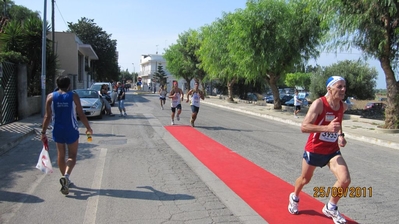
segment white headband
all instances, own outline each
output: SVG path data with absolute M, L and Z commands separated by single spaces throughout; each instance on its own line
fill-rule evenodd
M 330 76 L 326 82 L 326 88 L 333 86 L 333 85 L 339 81 L 345 81 L 345 79 L 343 77 L 339 76 L 331 76 L 331 78 Z M 329 95 L 328 94 L 328 92 L 327 92 L 325 96 Z

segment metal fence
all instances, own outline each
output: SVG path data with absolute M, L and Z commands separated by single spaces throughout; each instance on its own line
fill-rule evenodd
M 17 80 L 17 68 L 15 64 L 8 62 L 1 62 L 0 65 L 0 106 L 0 125 L 7 124 L 18 120 L 18 103 Z

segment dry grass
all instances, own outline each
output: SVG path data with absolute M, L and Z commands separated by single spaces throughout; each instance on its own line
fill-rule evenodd
M 351 100 L 354 104 L 352 109 L 364 109 L 366 105 L 369 102 L 373 102 L 369 100 Z
M 354 103 L 354 105 L 352 109 L 364 109 L 367 103 L 372 102 L 380 102 L 382 101 L 374 100 L 356 100 L 354 99 L 350 101 Z M 383 103 L 385 103 L 384 101 Z

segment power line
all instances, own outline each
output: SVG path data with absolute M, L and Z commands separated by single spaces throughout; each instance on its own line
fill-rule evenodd
M 56 1 L 55 0 L 55 4 L 60 15 L 66 27 L 68 27 L 67 23 L 66 23 L 62 14 L 60 10 Z

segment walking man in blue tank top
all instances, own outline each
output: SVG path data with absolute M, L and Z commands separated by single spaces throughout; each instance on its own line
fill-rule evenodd
M 79 96 L 71 91 L 70 90 L 70 80 L 68 76 L 61 76 L 56 79 L 58 90 L 48 94 L 45 106 L 45 113 L 42 126 L 41 138 L 43 142 L 47 141 L 46 130 L 52 118 L 53 131 L 52 136 L 57 148 L 58 154 L 57 162 L 62 176 L 60 179 L 61 189 L 61 193 L 65 195 L 69 194 L 69 189 L 70 183 L 69 177 L 76 163 L 77 152 L 79 140 L 79 129 L 76 113 L 86 128 L 86 133 L 92 134 L 93 132 L 85 115 L 82 109 Z M 68 157 L 65 161 L 66 151 L 66 144 L 68 148 Z

